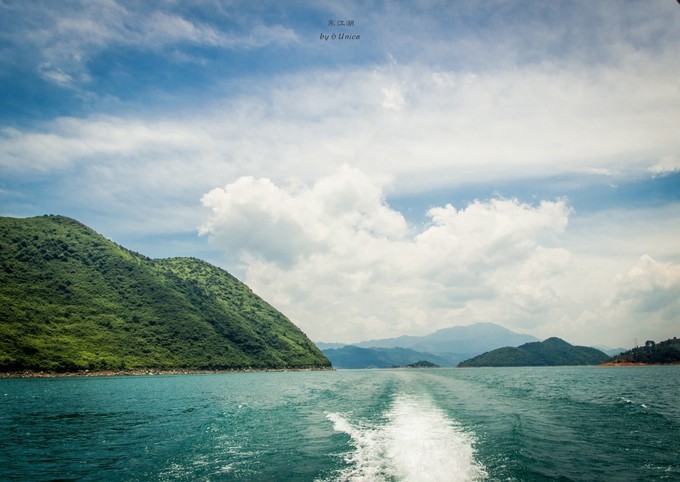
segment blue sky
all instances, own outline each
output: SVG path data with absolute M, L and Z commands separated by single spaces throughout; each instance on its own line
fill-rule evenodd
M 541 337 L 560 336 L 572 342 L 627 347 L 637 340 L 676 337 L 680 321 L 680 143 L 677 129 L 680 122 L 680 7 L 675 1 L 384 1 L 174 1 L 138 2 L 117 0 L 52 2 L 0 0 L 0 215 L 23 217 L 55 212 L 76 218 L 121 244 L 153 257 L 198 256 L 230 270 L 292 319 L 315 340 L 352 342 L 371 338 L 426 333 L 448 326 L 490 321 Z

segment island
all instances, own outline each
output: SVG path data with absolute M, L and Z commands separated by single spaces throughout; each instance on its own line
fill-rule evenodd
M 579 365 L 596 365 L 606 361 L 611 358 L 601 351 L 594 348 L 582 346 L 575 346 L 557 337 L 551 337 L 542 342 L 534 342 L 526 343 L 518 347 L 504 347 L 493 350 L 461 362 L 458 367 L 506 367 L 529 366 L 556 366 Z
M 414 363 L 407 365 L 404 366 L 404 368 L 439 368 L 440 366 L 436 364 L 426 360 L 421 360 Z

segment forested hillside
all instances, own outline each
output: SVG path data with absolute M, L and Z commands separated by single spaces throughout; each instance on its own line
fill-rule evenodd
M 35 370 L 63 371 L 155 368 L 160 369 L 217 369 L 329 367 L 330 363 L 302 332 L 283 315 L 224 270 L 194 258 L 151 259 L 117 245 L 75 220 L 61 216 L 45 216 L 28 219 L 0 218 L 0 371 Z
M 618 355 L 609 364 L 641 363 L 648 364 L 680 364 L 680 339 L 674 338 L 656 343 L 653 341 L 647 341 L 644 346 L 634 348 Z
M 493 350 L 460 363 L 459 367 L 473 367 L 530 366 L 586 365 L 595 365 L 609 360 L 609 356 L 594 348 L 572 345 L 556 337 L 551 337 L 542 342 L 533 342 L 524 344 L 518 347 L 505 347 Z

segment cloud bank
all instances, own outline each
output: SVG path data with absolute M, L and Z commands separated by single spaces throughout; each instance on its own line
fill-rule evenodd
M 388 172 L 395 178 L 395 187 L 403 192 L 415 192 L 447 186 L 559 175 L 597 173 L 615 178 L 656 175 L 679 171 L 680 143 L 673 126 L 680 124 L 680 101 L 673 71 L 630 70 L 577 72 L 532 68 L 521 71 L 503 71 L 477 75 L 436 71 L 424 66 L 414 65 L 398 69 L 354 69 L 341 79 L 325 71 L 281 78 L 273 90 L 269 84 L 254 84 L 247 94 L 218 102 L 198 112 L 183 112 L 182 119 L 106 116 L 57 118 L 30 129 L 5 128 L 0 137 L 0 165 L 14 171 L 55 170 L 92 161 L 107 165 L 112 157 L 135 158 L 152 170 L 161 159 L 180 159 L 186 166 L 197 163 L 219 171 L 228 163 L 233 171 L 281 180 L 292 171 L 310 181 L 347 163 L 373 174 Z M 630 92 L 644 92 L 643 96 L 630 97 Z
M 679 265 L 659 262 L 646 255 L 630 270 L 619 272 L 626 264 L 617 258 L 613 266 L 592 260 L 565 235 L 573 211 L 566 200 L 541 201 L 531 205 L 512 199 L 479 200 L 457 208 L 451 205 L 432 207 L 427 213 L 428 223 L 421 226 L 410 226 L 385 200 L 386 179 L 374 179 L 361 171 L 346 166 L 310 185 L 296 183 L 281 187 L 268 179 L 245 177 L 206 193 L 201 201 L 213 214 L 200 230 L 217 247 L 243 265 L 247 283 L 288 314 L 313 337 L 347 342 L 405 333 L 422 334 L 443 327 L 480 321 L 493 321 L 522 330 L 545 334 L 560 332 L 576 339 L 587 320 L 604 327 L 615 321 L 619 329 L 628 334 L 627 324 L 636 323 L 638 312 L 647 307 L 646 316 L 670 332 L 678 307 L 675 295 L 680 288 Z M 608 285 L 601 285 L 603 273 Z

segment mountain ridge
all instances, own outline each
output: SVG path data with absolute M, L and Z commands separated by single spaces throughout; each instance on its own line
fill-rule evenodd
M 435 354 L 419 352 L 411 349 L 398 347 L 392 348 L 365 348 L 352 345 L 346 345 L 339 348 L 328 348 L 321 350 L 336 369 L 388 368 L 408 365 L 422 361 L 427 361 L 440 366 L 453 367 L 465 359 L 469 358 L 471 354 Z
M 539 341 L 536 337 L 526 334 L 516 333 L 500 325 L 488 321 L 466 325 L 443 328 L 423 336 L 406 335 L 394 338 L 376 339 L 352 344 L 364 348 L 392 348 L 397 347 L 408 348 L 418 351 L 435 354 L 446 353 L 481 353 L 502 346 L 514 346 L 533 341 Z

